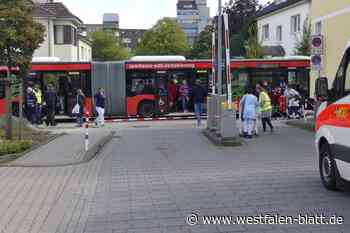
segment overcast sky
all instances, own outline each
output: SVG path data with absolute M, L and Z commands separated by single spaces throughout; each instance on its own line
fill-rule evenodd
M 176 17 L 176 6 L 177 0 L 55 0 L 58 1 L 64 2 L 67 7 L 76 15 L 82 19 L 86 23 L 102 23 L 102 19 L 103 13 L 118 13 L 120 17 L 120 28 L 142 28 L 146 29 L 152 27 L 160 18 L 167 17 Z M 217 6 L 218 0 L 208 0 L 208 5 L 210 6 L 212 17 L 217 11 Z M 270 0 L 259 0 L 264 4 Z M 221 0 L 225 2 L 229 0 Z

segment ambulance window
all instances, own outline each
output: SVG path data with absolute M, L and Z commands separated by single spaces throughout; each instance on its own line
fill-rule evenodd
M 348 95 L 350 94 L 350 63 L 348 63 L 345 74 L 345 82 L 344 89 L 345 93 L 343 94 Z

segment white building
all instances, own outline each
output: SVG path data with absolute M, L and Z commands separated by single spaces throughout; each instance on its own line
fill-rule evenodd
M 32 14 L 34 20 L 42 24 L 45 28 L 45 38 L 39 49 L 36 50 L 34 54 L 34 59 L 41 58 L 57 57 L 62 61 L 90 61 L 92 58 L 92 54 L 91 43 L 84 35 L 80 33 L 80 27 L 83 23 L 78 17 L 71 13 L 63 3 L 59 2 L 54 2 L 51 0 L 36 0 Z
M 177 7 L 177 21 L 181 26 L 185 33 L 190 44 L 192 44 L 198 36 L 200 32 L 202 32 L 205 28 L 210 22 L 210 15 L 209 8 L 207 5 L 207 0 L 178 0 Z
M 257 24 L 258 26 L 258 38 L 264 47 L 266 55 L 277 56 L 290 56 L 295 55 L 295 50 L 297 43 L 301 40 L 303 33 L 303 28 L 305 23 L 309 23 L 309 19 L 311 8 L 311 0 L 276 0 L 258 12 Z

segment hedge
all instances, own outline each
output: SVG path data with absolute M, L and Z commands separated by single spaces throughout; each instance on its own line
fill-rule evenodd
M 19 141 L 0 141 L 0 156 L 10 154 L 15 154 L 20 153 L 27 150 L 32 147 L 33 143 L 31 140 L 23 140 Z

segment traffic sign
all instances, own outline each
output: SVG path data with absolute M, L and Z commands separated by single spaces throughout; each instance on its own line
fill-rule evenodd
M 322 56 L 320 55 L 312 55 L 311 58 L 311 66 L 312 70 L 320 71 L 322 68 Z
M 316 55 L 323 55 L 324 49 L 324 39 L 322 35 L 316 35 L 311 37 L 311 54 Z

